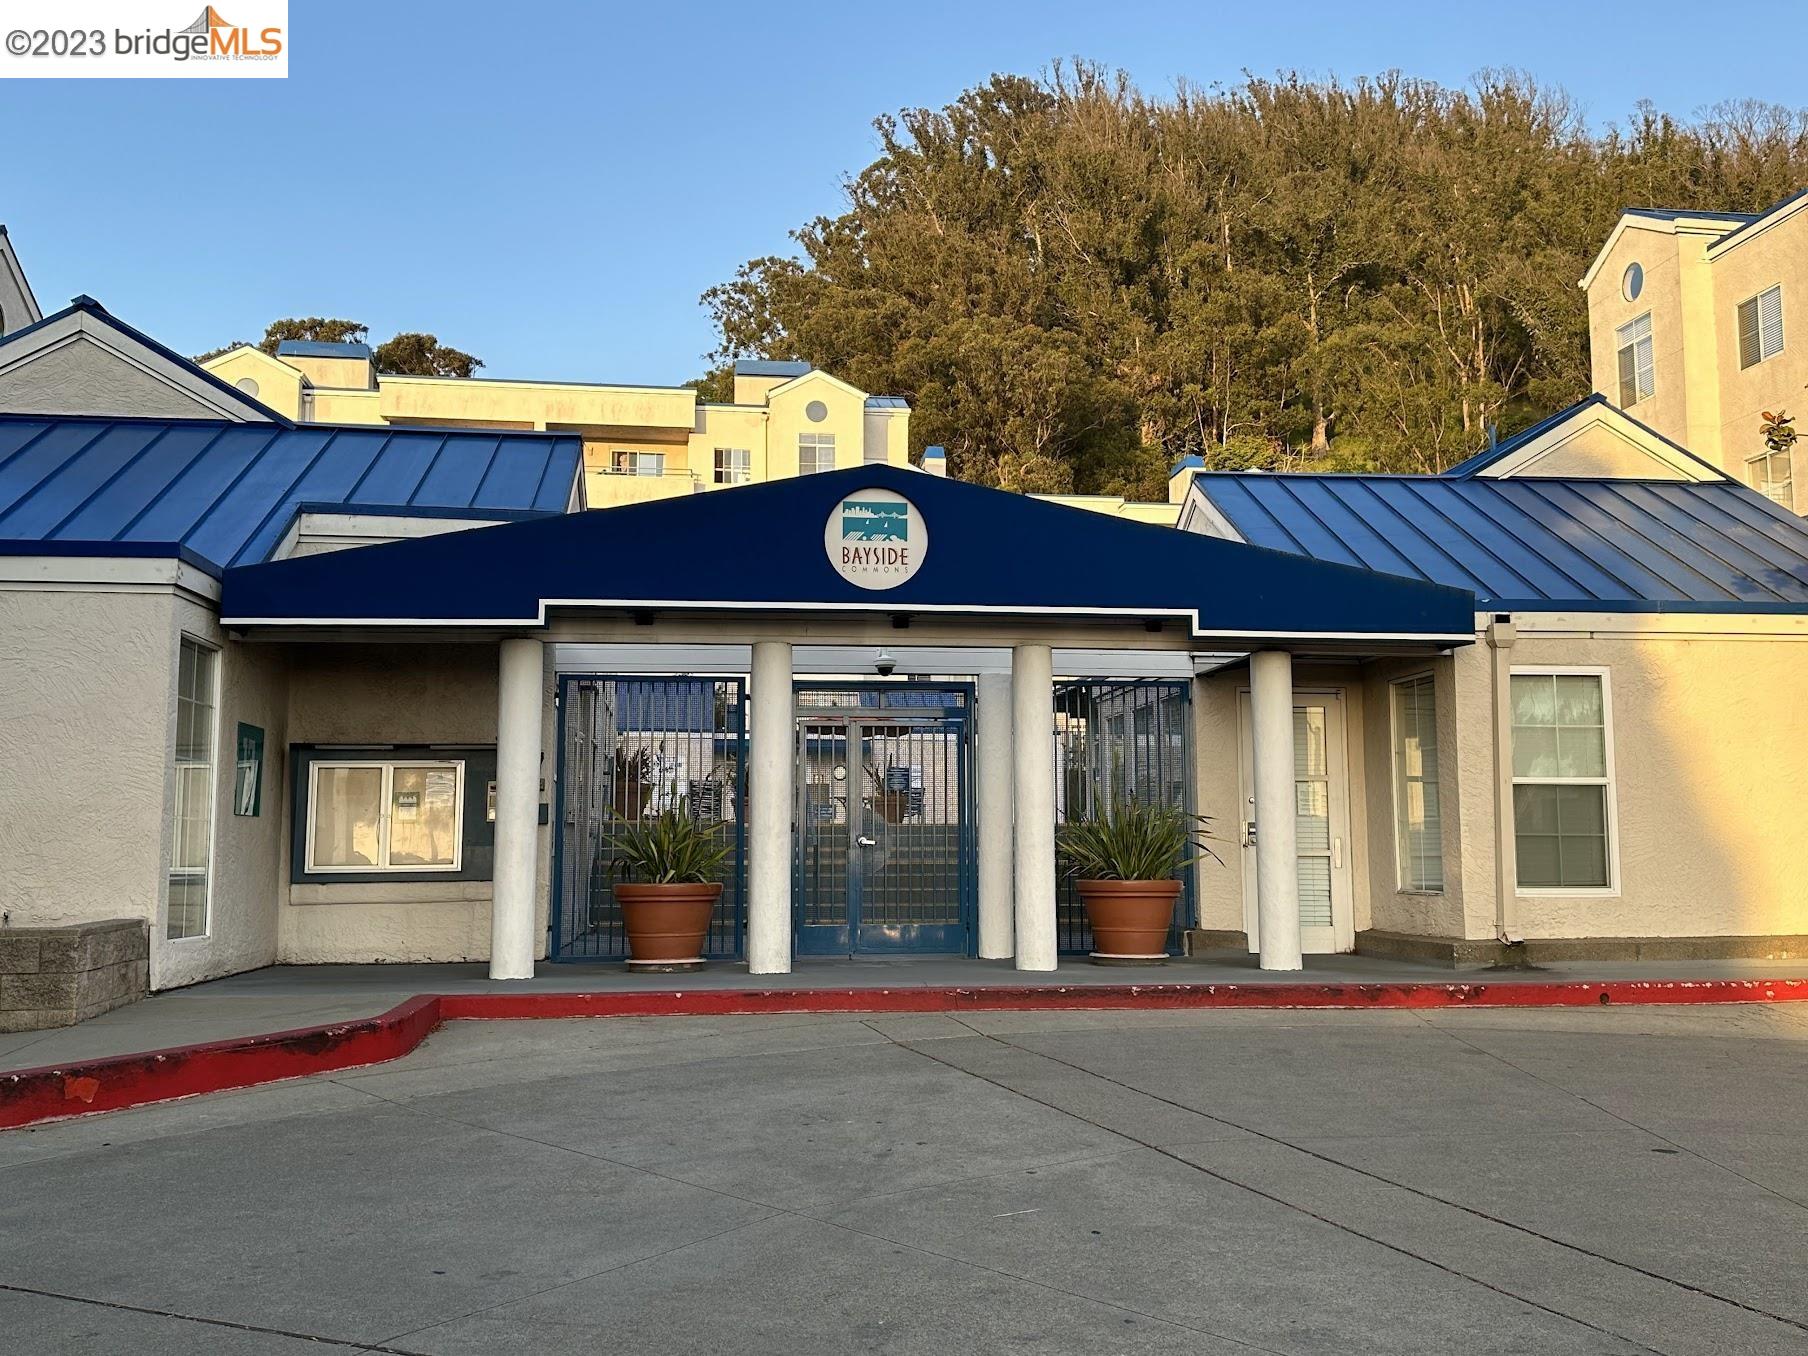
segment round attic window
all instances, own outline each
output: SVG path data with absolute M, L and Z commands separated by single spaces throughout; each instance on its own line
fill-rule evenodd
M 258 397 L 260 390 L 259 383 L 253 377 L 242 377 L 235 382 L 237 389 L 254 398 Z
M 822 423 L 827 417 L 828 411 L 824 402 L 818 400 L 809 402 L 805 408 L 805 415 L 811 423 Z
M 1643 271 L 1640 263 L 1634 262 L 1629 264 L 1623 276 L 1622 291 L 1626 301 L 1636 301 L 1641 294 L 1643 281 Z

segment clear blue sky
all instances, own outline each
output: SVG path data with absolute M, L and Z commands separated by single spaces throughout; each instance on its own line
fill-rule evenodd
M 1429 3 L 1020 2 L 617 4 L 291 0 L 292 62 L 289 80 L 0 82 L 0 213 L 47 310 L 81 291 L 185 353 L 260 334 L 269 318 L 306 313 L 358 318 L 380 339 L 400 329 L 425 329 L 486 359 L 485 375 L 674 384 L 700 374 L 714 335 L 697 296 L 750 257 L 789 250 L 788 229 L 840 206 L 842 179 L 873 158 L 872 117 L 905 106 L 939 106 L 996 71 L 1033 73 L 1074 54 L 1124 69 L 1151 92 L 1289 69 L 1348 77 L 1391 68 L 1459 85 L 1484 66 L 1514 66 L 1571 90 L 1597 126 L 1622 120 L 1641 98 L 1680 115 L 1734 96 L 1808 103 L 1792 71 L 1807 27 L 1798 1 L 1741 5 L 1525 3 L 1469 8 L 1457 0 Z

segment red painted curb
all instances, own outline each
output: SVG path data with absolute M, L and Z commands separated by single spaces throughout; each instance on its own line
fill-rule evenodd
M 441 995 L 441 1014 L 448 1020 L 835 1012 L 932 1012 L 962 1010 L 1178 1009 L 1193 1008 L 1349 1008 L 1547 1007 L 1808 1001 L 1808 980 L 1662 981 L 1345 984 L 1302 983 L 1010 986 L 610 992 L 505 992 Z
M 0 1074 L 0 1130 L 383 1062 L 408 1053 L 447 1020 L 811 1013 L 918 1013 L 942 1011 L 1200 1009 L 1431 1009 L 1461 1007 L 1570 1007 L 1808 1002 L 1808 979 L 1767 980 L 1536 981 L 1369 984 L 1276 983 L 711 990 L 620 992 L 499 992 L 418 996 L 372 1018 Z
M 82 1062 L 0 1074 L 0 1130 L 52 1119 L 103 1112 L 386 1061 L 409 1052 L 442 1023 L 437 995 L 423 995 L 409 1000 L 376 1017 Z

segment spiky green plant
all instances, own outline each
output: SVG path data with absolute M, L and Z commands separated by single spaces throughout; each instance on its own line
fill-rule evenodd
M 646 820 L 629 820 L 617 816 L 614 849 L 610 865 L 611 872 L 633 882 L 652 884 L 713 883 L 719 878 L 732 847 L 712 828 L 692 818 L 685 798 L 678 798 L 669 808 Z
M 1082 817 L 1063 824 L 1057 828 L 1057 850 L 1068 874 L 1083 880 L 1145 881 L 1170 879 L 1184 868 L 1208 857 L 1222 865 L 1222 861 L 1209 845 L 1210 817 L 1189 814 L 1172 806 L 1143 804 L 1128 798 L 1098 815 Z

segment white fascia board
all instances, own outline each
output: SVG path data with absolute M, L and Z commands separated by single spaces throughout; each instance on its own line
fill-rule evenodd
M 1536 477 L 1536 464 L 1590 429 L 1603 428 L 1635 450 L 1678 472 L 1684 480 L 1696 483 L 1716 483 L 1732 479 L 1723 472 L 1690 455 L 1638 424 L 1615 406 L 1599 404 L 1585 405 L 1578 413 L 1474 474 L 1479 479 L 1506 479 L 1521 475 Z
M 0 589 L 23 591 L 44 590 L 87 592 L 183 592 L 212 605 L 220 598 L 220 582 L 213 576 L 178 558 L 46 556 L 0 556 Z
M 401 540 L 441 535 L 449 532 L 494 526 L 513 520 L 508 518 L 446 517 L 305 511 L 292 519 L 281 540 L 267 559 L 279 560 L 291 557 L 303 540 L 337 541 L 347 548 Z
M 805 383 L 819 380 L 828 382 L 844 392 L 864 400 L 871 393 L 863 391 L 821 369 L 813 368 L 811 371 L 786 380 L 768 390 L 766 396 L 768 403 L 773 396 L 788 392 L 793 388 Z
M 1606 241 L 1577 285 L 1585 290 L 1591 285 L 1624 232 L 1629 229 L 1638 229 L 1665 235 L 1706 235 L 1716 237 L 1727 235 L 1745 225 L 1745 221 L 1699 217 L 1666 218 L 1623 213 L 1619 218 Z
M 254 402 L 239 399 L 173 362 L 112 325 L 84 310 L 73 310 L 66 315 L 22 338 L 14 336 L 0 352 L 0 374 L 27 365 L 42 355 L 79 342 L 89 342 L 117 360 L 178 391 L 220 417 L 236 422 L 272 423 L 269 413 L 253 413 Z
M 963 677 L 1010 673 L 1012 650 L 1003 647 L 863 646 L 798 645 L 793 650 L 793 673 L 800 676 L 850 676 L 875 679 L 874 660 L 881 647 L 893 659 L 895 677 Z M 748 673 L 752 655 L 748 645 L 662 644 L 634 645 L 559 641 L 552 646 L 554 670 L 562 674 L 739 675 Z M 1244 654 L 1190 654 L 1182 651 L 1057 649 L 1052 651 L 1054 672 L 1061 677 L 1162 678 L 1183 679 L 1243 660 Z
M 743 614 L 870 615 L 904 608 L 914 614 L 962 619 L 1001 617 L 1093 621 L 1122 621 L 1126 616 L 1187 622 L 1190 638 L 1221 641 L 1231 646 L 1269 642 L 1334 642 L 1384 646 L 1401 645 L 1442 647 L 1473 642 L 1473 633 L 1315 631 L 1203 628 L 1197 609 L 1182 607 L 1127 607 L 1055 606 L 1029 607 L 913 603 L 888 607 L 881 601 L 834 603 L 788 600 L 751 601 L 654 598 L 544 598 L 538 598 L 534 615 L 481 618 L 237 616 L 222 619 L 222 624 L 236 627 L 327 628 L 333 633 L 383 630 L 464 632 L 498 630 L 514 633 L 545 629 L 554 610 L 699 614 Z
M 1176 525 L 1179 529 L 1235 542 L 1246 542 L 1244 538 L 1211 500 L 1196 477 L 1183 499 Z
M 1707 256 L 1711 262 L 1716 260 L 1808 209 L 1808 193 L 1796 195 L 1768 215 L 1748 224 L 1742 223 L 1734 238 L 1717 242 L 1708 247 Z
M 1595 612 L 1587 611 L 1515 611 L 1510 616 L 1520 635 L 1563 636 L 1592 636 L 1611 635 L 1634 639 L 1641 637 L 1683 639 L 1808 640 L 1808 614 Z M 1478 635 L 1485 632 L 1485 626 L 1495 613 L 1477 613 Z

